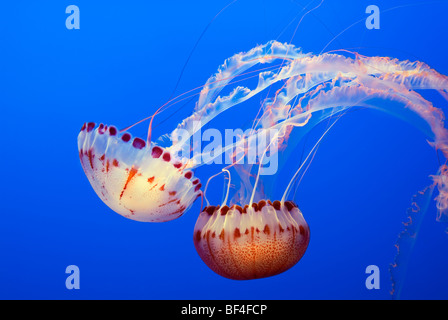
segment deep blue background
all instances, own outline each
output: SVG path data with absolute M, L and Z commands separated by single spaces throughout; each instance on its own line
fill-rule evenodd
M 395 254 L 394 245 L 413 195 L 430 183 L 428 176 L 438 170 L 435 153 L 422 133 L 407 123 L 375 111 L 358 111 L 345 116 L 325 139 L 298 191 L 297 200 L 311 228 L 311 242 L 303 259 L 291 270 L 272 278 L 243 282 L 231 281 L 215 274 L 199 259 L 191 239 L 200 205 L 198 201 L 186 215 L 170 223 L 146 224 L 125 219 L 108 209 L 94 193 L 80 166 L 76 142 L 78 131 L 85 121 L 102 122 L 124 127 L 152 113 L 171 95 L 185 61 L 204 28 L 229 1 L 113 1 L 59 0 L 55 1 L 7 1 L 0 5 L 0 69 L 1 145 L 0 298 L 113 299 L 388 299 L 390 287 L 388 268 Z M 448 74 L 447 46 L 448 32 L 446 19 L 448 1 L 357 1 L 326 0 L 320 8 L 304 18 L 292 43 L 307 51 L 318 52 L 336 35 L 357 21 L 366 17 L 365 8 L 374 3 L 382 10 L 380 30 L 367 30 L 363 20 L 338 37 L 328 49 L 353 48 L 366 55 L 378 55 L 424 61 L 441 73 Z M 213 22 L 192 56 L 176 93 L 181 93 L 202 84 L 226 58 L 272 39 L 290 41 L 298 19 L 289 24 L 305 5 L 316 6 L 320 1 L 290 0 L 238 0 Z M 431 202 L 412 256 L 402 298 L 448 298 L 448 237 L 444 232 L 446 226 L 436 222 L 435 204 Z M 379 265 L 381 272 L 381 289 L 370 291 L 365 288 L 365 267 L 371 264 Z M 65 268 L 72 263 L 80 267 L 81 290 L 65 289 Z M 78 5 L 81 11 L 81 30 L 67 30 L 65 8 L 71 4 Z M 192 103 L 157 128 L 155 135 L 169 132 L 191 110 Z M 222 186 L 218 183 L 209 192 L 209 199 L 221 202 Z M 204 180 L 217 169 L 206 166 L 196 173 Z M 219 128 L 232 119 L 230 113 L 215 124 Z M 284 188 L 289 176 L 279 179 L 279 189 Z M 132 132 L 144 136 L 144 126 Z M 318 137 L 317 131 L 309 137 L 310 143 Z M 246 117 L 254 117 L 252 108 Z

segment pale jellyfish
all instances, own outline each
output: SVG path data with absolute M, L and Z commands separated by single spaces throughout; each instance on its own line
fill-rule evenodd
M 154 116 L 166 109 L 166 103 L 155 112 L 153 116 L 138 122 L 151 119 L 150 126 L 147 139 L 133 138 L 129 131 L 132 126 L 119 131 L 116 127 L 102 124 L 98 125 L 92 122 L 84 124 L 78 136 L 78 147 L 79 155 L 83 169 L 94 190 L 101 200 L 114 211 L 127 218 L 134 220 L 146 222 L 161 222 L 173 220 L 184 214 L 201 194 L 201 184 L 198 178 L 194 177 L 194 169 L 203 164 L 201 160 L 202 156 L 200 152 L 194 157 L 190 158 L 190 135 L 198 130 L 221 112 L 214 112 L 192 122 L 187 120 L 190 127 L 182 130 L 177 128 L 171 135 L 173 143 L 162 147 L 159 142 L 163 137 L 151 140 L 151 127 Z M 269 46 L 265 48 L 257 48 L 249 54 L 241 55 L 243 59 L 250 58 L 242 63 L 239 58 L 228 59 L 229 64 L 235 64 L 232 68 L 237 74 L 257 64 L 269 52 L 278 52 L 279 56 L 288 56 L 295 57 L 296 53 L 292 50 L 289 56 L 283 47 Z M 213 96 L 212 91 L 209 87 L 214 84 L 221 89 L 229 82 L 224 79 L 216 79 L 214 83 L 208 82 L 207 89 L 202 91 L 197 107 L 207 104 L 207 100 Z M 180 136 L 182 143 L 178 142 Z M 208 94 L 203 93 L 208 90 Z
M 132 139 L 131 135 L 127 132 L 120 133 L 114 126 L 96 125 L 92 123 L 87 123 L 82 128 L 78 138 L 79 155 L 83 169 L 93 188 L 102 201 L 113 210 L 123 216 L 134 220 L 146 222 L 160 222 L 172 220 L 181 216 L 192 204 L 200 194 L 201 183 L 188 168 L 188 163 L 181 162 L 181 159 L 177 159 L 168 151 L 152 143 L 150 144 L 139 138 Z

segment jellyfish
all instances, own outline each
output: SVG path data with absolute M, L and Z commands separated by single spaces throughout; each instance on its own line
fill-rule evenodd
M 291 45 L 273 41 L 228 59 L 208 81 L 201 92 L 198 103 L 192 115 L 182 121 L 172 134 L 173 148 L 185 143 L 196 130 L 194 123 L 198 121 L 209 122 L 219 114 L 248 100 L 264 91 L 269 91 L 259 110 L 255 110 L 253 125 L 238 143 L 226 146 L 216 154 L 232 148 L 234 162 L 216 175 L 227 172 L 229 181 L 225 200 L 219 205 L 210 205 L 205 195 L 210 178 L 204 191 L 207 205 L 199 216 L 193 234 L 194 243 L 200 258 L 216 273 L 231 279 L 253 279 L 267 277 L 278 274 L 292 267 L 302 258 L 309 242 L 309 228 L 297 206 L 289 197 L 293 185 L 310 164 L 322 140 L 337 120 L 354 107 L 369 108 L 389 113 L 416 126 L 430 139 L 429 144 L 448 158 L 448 132 L 444 124 L 445 116 L 442 109 L 436 107 L 424 97 L 424 90 L 435 90 L 448 101 L 448 78 L 421 62 L 401 61 L 386 57 L 369 57 L 343 50 L 336 53 L 304 54 L 302 50 Z M 292 171 L 289 184 L 285 188 L 282 199 L 272 199 L 264 191 L 267 178 L 263 174 L 263 157 L 294 146 L 307 132 L 326 119 L 333 121 L 296 171 Z M 280 61 L 279 68 L 257 72 L 258 82 L 254 88 L 237 86 L 226 96 L 218 96 L 224 85 L 233 84 L 236 77 L 256 64 L 270 64 L 275 60 Z M 448 210 L 447 176 L 446 165 L 442 164 L 438 172 L 434 174 L 431 188 L 437 186 L 439 193 L 437 197 L 438 221 L 446 218 Z M 249 165 L 241 160 L 249 154 L 253 145 L 250 141 L 270 130 L 278 130 L 261 155 L 261 159 L 257 165 Z M 185 130 L 191 134 L 183 135 L 184 140 L 176 140 L 176 130 Z M 291 230 L 290 237 L 279 238 L 286 225 Z M 230 195 L 230 180 L 239 182 L 239 186 Z M 288 141 L 294 130 L 294 141 Z M 279 87 L 269 96 L 275 85 Z M 282 250 L 289 247 L 288 253 Z
M 225 61 L 200 89 L 198 101 L 191 115 L 181 121 L 173 131 L 163 136 L 170 144 L 163 148 L 151 139 L 151 123 L 146 141 L 139 138 L 133 139 L 126 129 L 118 133 L 115 127 L 97 126 L 89 123 L 82 129 L 78 139 L 81 161 L 92 186 L 103 201 L 120 214 L 139 221 L 168 221 L 181 216 L 201 194 L 208 204 L 198 218 L 193 237 L 199 254 L 210 268 L 223 276 L 234 279 L 249 279 L 266 277 L 286 271 L 301 259 L 309 243 L 309 228 L 301 212 L 290 197 L 293 186 L 306 171 L 324 137 L 338 119 L 354 107 L 369 108 L 389 113 L 418 127 L 428 138 L 432 147 L 448 159 L 448 132 L 444 124 L 445 116 L 443 110 L 434 106 L 424 95 L 425 90 L 435 90 L 448 101 L 448 78 L 421 62 L 402 61 L 386 57 L 368 57 L 345 49 L 321 54 L 305 53 L 291 44 L 271 41 L 245 52 L 238 53 Z M 222 113 L 235 107 L 249 109 L 252 98 L 266 93 L 260 108 L 253 111 L 252 124 L 237 141 L 224 145 L 209 155 L 209 160 L 228 152 L 233 162 L 208 180 L 204 192 L 200 190 L 202 186 L 193 175 L 194 170 L 204 164 L 202 152 L 190 153 L 192 136 Z M 264 169 L 265 159 L 280 152 L 289 152 L 304 135 L 324 120 L 333 121 L 295 172 L 290 172 L 291 177 L 281 199 L 273 199 L 269 193 L 269 178 Z M 439 171 L 433 175 L 433 186 L 437 188 L 438 220 L 444 220 L 448 214 L 448 190 L 446 165 L 441 164 Z M 206 195 L 207 186 L 213 177 L 227 172 L 229 182 L 224 201 L 219 205 L 210 205 Z M 259 151 L 257 163 L 245 163 L 244 159 L 252 154 L 253 148 Z M 258 81 L 254 87 L 244 86 L 240 83 L 249 79 Z M 265 259 L 275 260 L 279 263 L 267 269 Z M 259 142 L 263 136 L 271 138 L 265 146 Z M 283 236 L 291 235 L 272 245 L 289 226 Z M 150 118 L 152 123 L 155 115 L 166 109 L 164 105 Z M 238 188 L 229 188 L 231 179 Z M 246 240 L 246 229 L 252 242 Z M 248 255 L 237 254 L 238 249 Z M 222 94 L 224 89 L 231 93 Z M 251 229 L 255 232 L 252 240 Z
M 195 177 L 194 170 L 203 164 L 201 152 L 197 152 L 195 157 L 190 156 L 191 147 L 189 137 L 222 112 L 216 110 L 210 114 L 196 115 L 194 122 L 191 118 L 183 120 L 171 134 L 152 139 L 152 124 L 155 116 L 176 103 L 183 100 L 187 94 L 196 91 L 193 89 L 176 97 L 160 107 L 152 116 L 144 119 L 122 130 L 112 126 L 90 122 L 83 125 L 78 136 L 78 149 L 82 168 L 95 192 L 107 206 L 124 217 L 141 222 L 164 222 L 173 220 L 183 215 L 201 194 L 201 184 L 199 179 Z M 294 58 L 297 54 L 293 50 L 288 54 L 284 46 L 268 46 L 253 49 L 247 54 L 233 57 L 227 61 L 229 76 L 229 80 L 262 61 L 268 52 L 281 56 Z M 208 100 L 212 98 L 229 83 L 225 78 L 208 81 L 206 85 L 201 87 L 197 109 L 207 108 Z M 131 127 L 150 119 L 147 139 L 132 136 L 129 131 Z M 172 140 L 165 146 L 161 146 L 163 140 Z M 182 130 L 183 123 L 188 123 L 189 127 Z
M 116 127 L 102 124 L 97 125 L 91 122 L 83 125 L 78 137 L 78 148 L 82 167 L 93 188 L 102 201 L 114 211 L 127 218 L 138 221 L 147 222 L 160 222 L 172 220 L 178 218 L 187 210 L 200 194 L 201 185 L 199 179 L 195 178 L 193 172 L 187 168 L 188 163 L 184 163 L 177 159 L 168 151 L 161 147 L 154 144 L 148 144 L 142 139 L 137 137 L 133 139 L 129 132 L 119 133 Z
M 308 245 L 310 236 L 309 227 L 297 205 L 291 201 L 281 202 L 277 200 L 273 202 L 261 200 L 257 203 L 241 207 L 237 205 L 220 207 L 208 206 L 200 214 L 194 229 L 194 245 L 201 259 L 215 272 L 224 277 L 236 280 L 245 280 L 263 278 L 279 274 L 293 267 L 304 255 Z

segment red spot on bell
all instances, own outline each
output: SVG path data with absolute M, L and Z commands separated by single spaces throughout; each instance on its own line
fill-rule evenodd
M 109 133 L 111 136 L 115 136 L 117 133 L 117 129 L 115 127 L 111 126 L 110 128 L 109 126 Z
M 153 146 L 152 153 L 152 157 L 154 158 L 158 158 L 162 155 L 163 151 L 163 149 L 159 147 L 155 146 L 154 148 Z
M 181 168 L 182 167 L 182 163 L 181 162 L 173 164 L 175 168 Z
M 135 138 L 133 142 L 133 147 L 134 147 L 138 149 L 142 149 L 146 146 L 146 142 L 143 140 L 139 138 Z
M 171 156 L 170 153 L 164 153 L 163 156 L 163 160 L 169 162 L 171 160 Z
M 129 133 L 125 133 L 124 135 L 123 133 L 122 140 L 125 142 L 129 142 L 131 138 L 131 135 Z
M 87 132 L 88 132 L 92 131 L 95 126 L 95 123 L 91 122 L 89 124 L 88 122 L 87 128 Z
M 103 134 L 105 133 L 105 129 L 104 124 L 101 123 L 98 128 L 98 132 L 99 134 Z

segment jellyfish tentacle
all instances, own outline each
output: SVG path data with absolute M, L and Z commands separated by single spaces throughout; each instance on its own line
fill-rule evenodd
M 293 60 L 303 55 L 302 51 L 294 46 L 280 43 L 276 41 L 271 41 L 266 44 L 258 46 L 245 53 L 239 53 L 225 60 L 223 64 L 218 68 L 218 72 L 209 78 L 201 92 L 195 111 L 198 111 L 206 106 L 222 89 L 222 87 L 215 85 L 218 83 L 225 84 L 239 74 L 260 63 L 269 63 L 278 58 Z
M 298 84 L 294 81 L 289 81 L 295 77 L 299 78 L 307 85 L 297 86 L 297 94 L 305 92 L 311 87 L 321 82 L 336 78 L 338 74 L 351 74 L 356 77 L 371 80 L 375 77 L 381 77 L 382 86 L 395 86 L 403 83 L 408 89 L 435 89 L 446 90 L 448 86 L 448 78 L 441 75 L 424 64 L 377 57 L 370 58 L 366 57 L 357 57 L 355 60 L 341 55 L 333 54 L 325 54 L 318 56 L 303 53 L 292 46 L 271 41 L 268 45 L 257 47 L 245 54 L 240 53 L 229 59 L 220 67 L 219 72 L 210 78 L 201 92 L 198 103 L 193 114 L 178 125 L 171 135 L 173 142 L 173 147 L 181 148 L 183 144 L 187 142 L 190 136 L 201 127 L 226 110 L 247 100 L 280 80 L 288 79 L 290 84 Z M 276 72 L 260 72 L 257 88 L 251 90 L 245 87 L 238 86 L 228 95 L 224 97 L 217 96 L 224 86 L 237 75 L 259 62 L 275 59 L 286 59 L 288 54 L 295 56 Z M 189 134 L 182 140 L 178 142 L 177 133 L 180 129 L 188 130 Z M 277 55 L 266 55 L 268 48 L 277 48 Z M 276 94 L 274 101 L 282 102 L 281 95 Z M 297 95 L 286 95 L 290 100 Z M 215 101 L 210 100 L 217 95 Z M 247 57 L 246 61 L 241 57 Z
M 182 121 L 170 135 L 173 142 L 173 146 L 177 145 L 181 148 L 191 135 L 199 129 L 195 123 L 200 121 L 202 127 L 218 115 L 231 107 L 245 101 L 277 81 L 282 79 L 277 76 L 285 66 L 277 73 L 270 71 L 260 72 L 258 75 L 259 79 L 257 88 L 253 90 L 240 86 L 234 88 L 232 92 L 225 97 L 218 96 L 219 92 L 235 77 L 259 63 L 269 63 L 277 59 L 287 59 L 291 61 L 303 55 L 300 49 L 298 49 L 291 45 L 283 44 L 275 41 L 271 41 L 266 44 L 258 46 L 246 53 L 239 53 L 228 59 L 218 68 L 218 72 L 207 80 L 200 94 L 198 102 L 192 115 Z M 184 129 L 189 132 L 189 136 L 186 136 L 182 141 L 178 141 L 178 136 L 177 131 Z
M 180 187 L 179 195 L 189 193 L 188 205 L 198 194 L 201 186 L 197 180 L 191 181 L 192 173 L 184 170 L 196 168 L 202 164 L 202 153 L 195 154 L 191 157 L 175 157 L 176 152 L 190 145 L 190 137 L 203 126 L 223 112 L 248 100 L 268 88 L 280 83 L 280 88 L 272 96 L 264 99 L 250 131 L 238 141 L 228 144 L 213 154 L 213 159 L 236 148 L 245 151 L 252 140 L 257 144 L 260 137 L 267 135 L 268 130 L 278 130 L 276 138 L 270 141 L 275 145 L 286 146 L 291 129 L 300 126 L 302 134 L 323 120 L 349 109 L 352 105 L 378 109 L 409 120 L 415 120 L 421 130 L 430 137 L 432 146 L 448 159 L 448 132 L 445 127 L 443 111 L 435 107 L 415 90 L 433 89 L 439 91 L 443 98 L 448 99 L 448 78 L 423 63 L 379 57 L 368 57 L 345 50 L 345 54 L 354 54 L 354 57 L 332 53 L 316 55 L 305 53 L 292 45 L 272 41 L 246 52 L 237 54 L 225 61 L 214 75 L 208 79 L 205 85 L 191 90 L 178 96 L 160 107 L 151 117 L 147 140 L 128 143 L 132 137 L 126 131 L 115 132 L 106 143 L 101 135 L 104 128 L 95 129 L 88 124 L 79 135 L 78 144 L 83 168 L 102 199 L 117 198 L 112 201 L 120 203 L 121 192 L 109 194 L 97 180 L 113 185 L 113 179 L 94 170 L 94 165 L 102 165 L 94 161 L 109 155 L 111 159 L 120 159 L 126 166 L 122 168 L 122 181 L 118 185 L 131 188 L 140 179 L 136 171 L 146 167 L 148 175 L 154 169 L 147 166 L 168 165 L 166 181 L 184 181 L 185 189 Z M 151 141 L 151 130 L 154 117 L 200 88 L 199 99 L 191 115 L 185 119 L 169 134 L 171 145 L 163 149 Z M 437 198 L 439 215 L 448 215 L 448 170 L 442 170 L 433 177 L 440 191 Z M 243 182 L 247 188 L 254 188 L 251 179 L 258 181 L 259 175 L 251 175 L 252 163 L 236 173 L 248 176 Z M 253 77 L 259 77 L 255 89 L 235 84 Z M 145 154 L 156 148 L 158 157 L 149 156 L 145 159 Z M 241 168 L 239 159 L 234 158 L 231 167 Z M 252 70 L 257 64 L 270 64 L 269 67 Z M 253 189 L 243 197 L 250 195 L 252 204 L 254 198 Z M 228 88 L 230 93 L 221 97 L 223 88 Z M 282 60 L 278 68 L 272 63 L 277 60 Z M 109 168 L 106 161 L 102 169 L 106 172 Z M 256 163 L 259 170 L 263 161 Z M 114 210 L 128 209 L 117 206 Z M 383 101 L 392 101 L 392 106 Z M 227 191 L 226 202 L 230 197 Z M 167 161 L 163 160 L 166 152 Z M 170 159 L 177 159 L 174 164 Z
M 319 73 L 314 75 L 298 76 L 289 78 L 290 83 L 284 87 L 282 91 L 276 94 L 276 99 L 273 104 L 266 103 L 266 108 L 273 112 L 265 112 L 259 120 L 259 130 L 255 131 L 254 135 L 259 135 L 264 131 L 270 129 L 280 129 L 289 125 L 303 127 L 309 122 L 313 113 L 321 112 L 318 122 L 336 112 L 341 112 L 354 105 L 364 107 L 379 109 L 399 116 L 403 114 L 403 110 L 409 110 L 415 113 L 430 126 L 423 131 L 428 135 L 434 137 L 435 141 L 434 145 L 442 151 L 446 152 L 447 138 L 447 131 L 444 127 L 443 114 L 414 90 L 410 92 L 408 88 L 416 85 L 412 81 L 404 82 L 398 77 L 392 77 L 385 79 L 364 75 L 354 68 L 361 75 L 358 77 L 352 73 L 350 77 L 340 73 L 328 81 L 329 74 L 324 75 Z M 383 101 L 394 101 L 399 102 L 399 107 L 389 108 L 381 108 L 375 103 L 374 98 Z M 394 64 L 392 70 L 399 72 L 404 69 L 410 70 L 409 64 Z M 297 97 L 301 95 L 298 102 L 295 106 L 288 106 L 288 102 Z M 443 77 L 436 76 L 434 85 L 444 81 Z M 222 152 L 236 146 L 235 144 L 224 147 Z M 418 76 L 416 73 L 406 74 L 408 78 Z M 422 88 L 421 81 L 418 88 Z
M 412 205 L 407 211 L 408 219 L 403 225 L 404 229 L 401 231 L 395 244 L 396 252 L 393 262 L 389 267 L 389 271 L 391 276 L 391 292 L 392 299 L 400 299 L 402 288 L 406 277 L 407 269 L 407 265 L 410 259 L 420 228 L 425 216 L 432 198 L 435 185 L 434 183 L 413 196 Z

